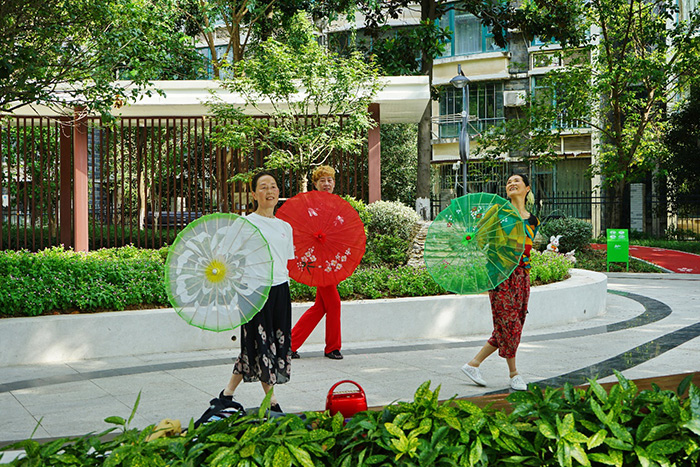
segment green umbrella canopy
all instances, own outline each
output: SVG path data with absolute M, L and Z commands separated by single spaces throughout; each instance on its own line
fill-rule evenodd
M 473 193 L 454 199 L 447 208 L 440 212 L 429 228 L 425 244 L 424 258 L 428 271 L 436 282 L 448 291 L 461 294 L 477 294 L 494 288 L 508 277 L 519 263 L 525 247 L 525 225 L 520 215 L 510 202 L 494 194 L 484 193 Z
M 267 241 L 256 227 L 243 217 L 233 214 L 217 213 L 204 216 L 187 225 L 178 235 L 169 251 L 165 267 L 165 281 L 168 298 L 177 313 L 191 325 L 207 330 L 218 331 L 231 330 L 249 321 L 263 306 L 267 299 L 272 281 L 273 261 Z

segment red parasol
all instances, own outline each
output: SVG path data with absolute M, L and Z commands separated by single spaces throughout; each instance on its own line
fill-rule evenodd
M 290 276 L 296 281 L 312 286 L 321 286 L 336 285 L 352 274 L 364 255 L 366 238 L 363 224 L 357 212 L 349 203 L 338 196 L 327 192 L 314 191 L 299 194 L 289 199 L 280 207 L 275 215 L 292 226 L 294 234 L 295 258 L 289 261 L 288 267 Z

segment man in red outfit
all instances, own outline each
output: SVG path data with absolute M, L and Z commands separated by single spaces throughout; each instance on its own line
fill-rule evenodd
M 315 304 L 305 312 L 294 326 L 291 333 L 292 347 L 292 358 L 300 358 L 298 350 L 318 324 L 323 316 L 326 315 L 325 344 L 324 355 L 328 358 L 336 360 L 344 359 L 340 352 L 341 344 L 341 322 L 340 317 L 341 301 L 336 285 L 317 287 Z M 335 171 L 331 166 L 324 165 L 316 168 L 312 175 L 312 182 L 317 190 L 332 193 L 335 186 Z

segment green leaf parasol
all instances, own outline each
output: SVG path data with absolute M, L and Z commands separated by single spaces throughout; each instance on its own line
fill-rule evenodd
M 525 244 L 525 225 L 520 215 L 510 202 L 494 194 L 484 193 L 473 193 L 452 200 L 451 204 L 439 214 L 429 227 L 425 245 L 424 258 L 428 271 L 436 282 L 448 291 L 463 294 L 477 294 L 494 288 L 508 277 L 519 263 Z
M 264 305 L 267 299 L 272 281 L 273 261 L 267 241 L 256 227 L 243 217 L 234 214 L 218 213 L 204 216 L 187 225 L 178 235 L 169 251 L 165 267 L 165 282 L 168 299 L 179 315 L 191 325 L 207 330 L 224 331 L 233 329 L 249 321 Z

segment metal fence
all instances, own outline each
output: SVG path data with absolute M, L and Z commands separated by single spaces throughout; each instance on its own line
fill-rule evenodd
M 87 125 L 89 237 L 89 249 L 133 244 L 139 247 L 156 248 L 171 242 L 184 225 L 202 215 L 214 212 L 246 213 L 253 209 L 252 197 L 245 183 L 232 181 L 233 176 L 262 166 L 268 153 L 265 149 L 257 148 L 248 153 L 214 145 L 211 138 L 217 122 L 203 117 L 140 117 L 120 119 L 115 125 L 105 125 L 97 118 L 90 118 Z M 0 226 L 0 249 L 23 249 L 36 250 L 60 244 L 61 218 L 59 214 L 62 198 L 70 195 L 61 192 L 61 176 L 71 186 L 74 166 L 60 159 L 72 154 L 74 141 L 70 121 L 41 117 L 13 117 L 0 120 L 0 190 L 2 194 L 2 222 Z M 350 195 L 366 201 L 368 196 L 367 155 L 336 153 L 326 162 L 337 169 L 336 192 Z M 304 174 L 281 170 L 277 172 L 282 200 L 298 193 L 299 182 Z
M 540 193 L 533 211 L 542 221 L 563 217 L 570 217 L 584 220 L 593 224 L 596 228 L 594 235 L 600 235 L 608 228 L 625 228 L 630 226 L 630 209 L 629 194 L 627 190 L 621 199 L 603 195 L 595 195 L 588 191 L 564 191 L 553 193 Z M 700 195 L 680 195 L 673 203 L 664 197 L 648 195 L 645 200 L 645 223 L 644 232 L 657 236 L 667 235 L 678 238 L 691 239 L 700 237 Z M 431 211 L 433 219 L 449 204 L 449 200 L 431 197 Z M 611 213 L 614 206 L 621 210 L 621 225 L 612 225 Z

